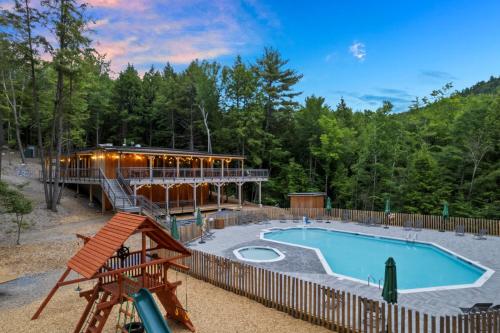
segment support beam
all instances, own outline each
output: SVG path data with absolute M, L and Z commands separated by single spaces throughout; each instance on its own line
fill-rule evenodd
M 216 184 L 217 188 L 217 207 L 218 211 L 221 211 L 221 186 L 223 186 L 219 183 Z
M 104 192 L 104 189 L 101 185 L 101 213 L 105 213 L 106 207 L 106 196 Z M 115 203 L 116 205 L 116 202 Z
M 92 208 L 93 204 L 93 186 L 91 183 L 89 186 L 89 206 L 91 206 Z
M 169 192 L 170 186 L 168 185 L 166 186 L 165 187 L 165 193 L 166 203 L 165 201 L 166 205 L 166 214 L 168 217 L 169 213 Z
M 176 159 L 176 176 L 177 178 L 180 177 L 180 168 L 179 157 L 175 157 Z
M 262 182 L 258 182 L 258 201 L 259 207 L 262 207 L 261 198 L 261 194 Z
M 242 187 L 243 183 L 237 183 L 238 189 L 238 206 L 241 210 L 242 206 Z
M 147 159 L 149 159 L 149 175 L 151 177 L 149 177 L 152 184 L 153 176 L 153 168 L 154 160 L 154 156 L 151 156 Z
M 193 186 L 193 202 L 194 214 L 196 214 L 197 202 L 197 184 L 195 183 L 191 186 Z
M 135 185 L 133 185 L 133 189 L 134 201 L 134 206 L 138 205 L 137 204 L 137 186 Z
M 200 177 L 203 178 L 204 178 L 203 160 L 203 158 L 199 158 L 200 164 Z
M 71 268 L 67 268 L 66 270 L 59 279 L 55 286 L 52 289 L 42 303 L 36 312 L 30 320 L 34 320 L 38 318 L 41 313 L 53 296 L 58 289 L 59 287 L 59 283 L 63 282 L 69 274 L 71 270 L 69 269 Z

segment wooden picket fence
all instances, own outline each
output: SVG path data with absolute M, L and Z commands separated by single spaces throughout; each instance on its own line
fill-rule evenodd
M 436 316 L 414 310 L 401 306 L 388 304 L 382 301 L 373 300 L 358 296 L 349 292 L 339 290 L 295 277 L 242 263 L 226 258 L 198 251 L 192 249 L 192 256 L 178 261 L 190 268 L 188 274 L 193 277 L 207 282 L 224 289 L 249 298 L 267 306 L 286 313 L 292 316 L 329 329 L 337 332 L 362 333 L 378 333 L 382 332 L 395 333 L 417 333 L 421 332 L 428 333 L 500 333 L 500 311 L 493 311 L 464 315 Z M 177 253 L 163 250 L 158 254 L 165 258 L 173 256 Z

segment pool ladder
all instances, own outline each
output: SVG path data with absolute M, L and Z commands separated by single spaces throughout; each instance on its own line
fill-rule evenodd
M 417 240 L 417 233 L 414 233 L 412 238 L 412 233 L 408 233 L 406 237 L 406 241 L 409 242 L 416 242 Z
M 370 286 L 370 281 L 374 281 L 372 282 L 376 283 L 378 282 L 378 288 L 381 289 L 381 280 L 383 279 L 379 279 L 378 281 L 371 275 L 368 275 L 367 280 L 367 285 Z

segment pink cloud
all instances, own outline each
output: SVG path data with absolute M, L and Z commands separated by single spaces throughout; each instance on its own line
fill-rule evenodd
M 244 53 L 246 49 L 262 46 L 261 36 L 263 33 L 253 14 L 249 14 L 239 1 L 225 0 L 202 1 L 198 0 L 170 0 L 167 5 L 164 1 L 152 0 L 142 7 L 143 11 L 138 15 L 129 11 L 129 2 L 135 6 L 147 3 L 141 0 L 136 2 L 132 0 L 90 0 L 91 4 L 97 7 L 114 9 L 104 11 L 106 17 L 98 20 L 90 27 L 96 31 L 94 38 L 97 50 L 111 60 L 111 69 L 115 72 L 119 72 L 128 63 L 134 64 L 141 68 L 146 68 L 152 64 L 164 64 L 168 62 L 175 64 L 187 64 L 196 59 L 212 59 L 222 56 L 240 53 Z
M 131 11 L 144 10 L 149 7 L 149 1 L 143 0 L 128 0 L 130 1 L 124 0 L 87 0 L 87 3 L 94 7 L 108 8 L 126 10 Z

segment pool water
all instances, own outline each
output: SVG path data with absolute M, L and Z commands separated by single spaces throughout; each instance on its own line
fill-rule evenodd
M 275 259 L 279 258 L 279 254 L 274 251 L 273 249 L 255 247 L 253 248 L 247 248 L 239 250 L 240 255 L 244 258 L 246 259 L 259 260 L 264 260 L 266 261 Z
M 263 233 L 263 239 L 294 245 L 302 246 L 316 249 L 320 251 L 329 269 L 333 274 L 355 279 L 367 284 L 368 276 L 373 277 L 372 283 L 377 284 L 379 279 L 383 282 L 386 261 L 388 257 L 393 257 L 396 262 L 397 270 L 398 287 L 400 291 L 413 289 L 443 287 L 472 284 L 478 281 L 486 271 L 486 270 L 428 243 L 410 242 L 402 240 L 321 229 L 317 228 L 292 228 L 288 229 L 276 230 Z

